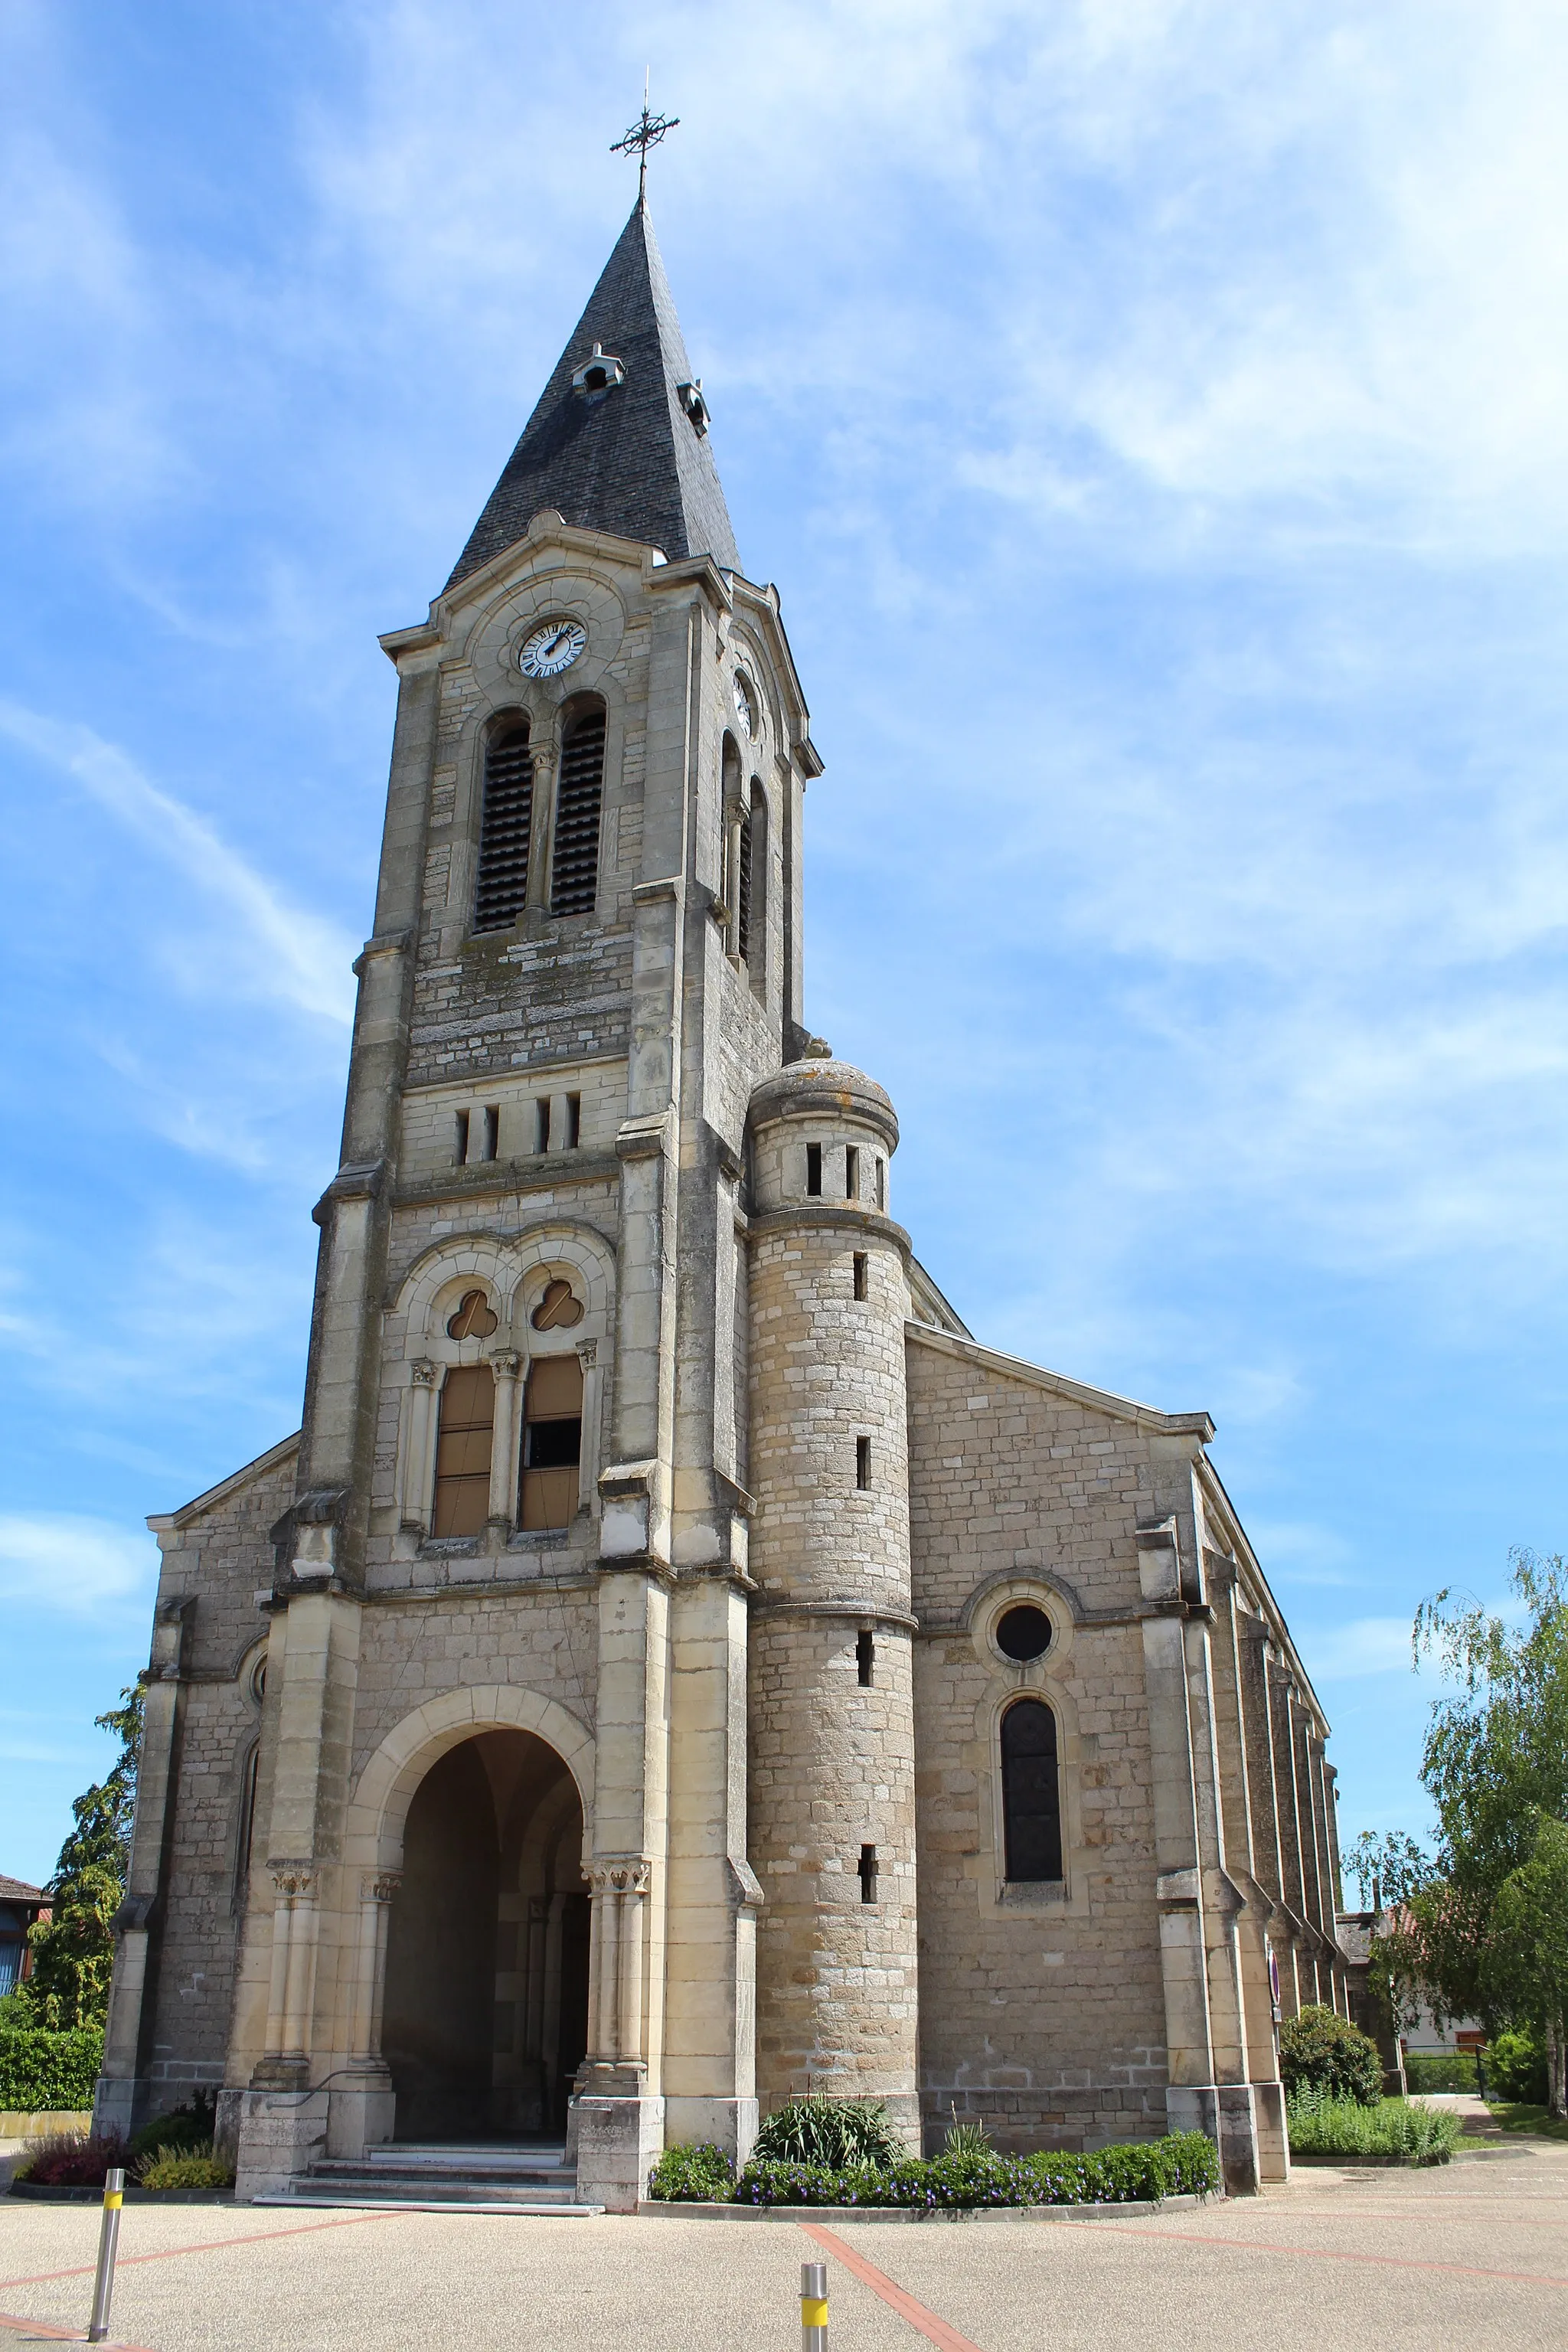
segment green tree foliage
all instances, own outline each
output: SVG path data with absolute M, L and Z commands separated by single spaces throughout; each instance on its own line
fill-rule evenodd
M 1333 2100 L 1349 2100 L 1370 2107 L 1378 2105 L 1383 2095 L 1383 2066 L 1375 2042 L 1325 2004 L 1307 2004 L 1280 2029 L 1280 2074 L 1289 2099 L 1309 2092 Z
M 112 1920 L 124 1894 L 142 1722 L 142 1694 L 138 1686 L 121 1691 L 120 1704 L 96 1719 L 97 1725 L 119 1736 L 121 1749 L 109 1775 L 73 1801 L 73 1825 L 64 1843 L 48 1889 L 53 1916 L 30 1929 L 33 1971 L 19 1990 L 38 2025 L 56 2032 L 104 2025 L 113 1952 Z
M 1457 1601 L 1447 1590 L 1421 1607 L 1413 1630 L 1415 1659 L 1434 1658 L 1455 1690 L 1432 1707 L 1421 1776 L 1436 1809 L 1442 1841 L 1430 1864 L 1406 1841 L 1387 1841 L 1352 1856 L 1352 1867 L 1390 1861 L 1383 1847 L 1408 1848 L 1403 1878 L 1395 1856 L 1384 1900 L 1394 1906 L 1390 1927 L 1373 1948 L 1401 2000 L 1428 2000 L 1440 2016 L 1479 2015 L 1491 2032 L 1504 2027 L 1539 2033 L 1547 2052 L 1550 2106 L 1563 2113 L 1568 2048 L 1568 1570 L 1560 1556 L 1543 1559 L 1523 1550 L 1513 1555 L 1512 1582 L 1523 1623 Z

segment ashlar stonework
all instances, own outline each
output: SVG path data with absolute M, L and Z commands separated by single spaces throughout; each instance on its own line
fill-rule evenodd
M 1209 1419 L 1136 1405 L 977 1344 L 919 1265 L 889 1203 L 899 1123 L 885 1092 L 809 1034 L 802 1006 L 802 812 L 819 763 L 774 591 L 743 575 L 647 214 L 638 206 L 458 570 L 424 622 L 382 639 L 400 682 L 374 927 L 363 950 L 341 1165 L 325 1192 L 302 1431 L 183 1508 L 152 1519 L 163 1549 L 130 1888 L 123 1909 L 99 2118 L 129 2126 L 209 2085 L 247 2196 L 395 2139 L 562 2137 L 584 2197 L 626 2209 L 664 2144 L 706 2137 L 744 2157 L 763 2110 L 807 2087 L 883 2100 L 912 2145 L 976 2117 L 1004 2147 L 1081 2147 L 1193 2126 L 1214 2135 L 1233 2190 L 1287 2173 L 1277 2026 L 1307 1999 L 1347 2007 L 1329 1726 L 1208 1452 Z

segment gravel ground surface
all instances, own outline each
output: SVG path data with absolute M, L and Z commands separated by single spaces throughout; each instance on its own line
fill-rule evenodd
M 385 2345 L 433 2352 L 515 2352 L 519 2346 L 656 2352 L 795 2352 L 800 2262 L 827 2257 L 834 2352 L 1095 2352 L 1162 2342 L 1287 2352 L 1433 2352 L 1448 2346 L 1526 2352 L 1568 2343 L 1568 2145 L 1538 2141 L 1480 2152 L 1429 2172 L 1314 2168 L 1259 2200 L 1140 2220 L 965 2226 L 940 2220 L 905 2231 L 851 2224 L 811 2232 L 795 2225 L 428 2215 L 297 2214 L 275 2209 L 126 2209 L 113 2317 L 113 2340 L 149 2352 L 304 2352 Z M 90 2296 L 96 2212 L 0 2200 L 0 2346 L 82 2340 Z

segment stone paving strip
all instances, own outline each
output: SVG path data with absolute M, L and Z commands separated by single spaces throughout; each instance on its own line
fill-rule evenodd
M 1538 2144 L 1514 2162 L 1416 2174 L 1315 2170 L 1268 2197 L 1163 2216 L 971 2228 L 955 2219 L 890 2232 L 858 2220 L 711 2228 L 697 2222 L 358 2212 L 303 2220 L 249 2208 L 127 2210 L 114 2307 L 115 2340 L 132 2352 L 356 2352 L 367 2345 L 436 2352 L 512 2352 L 521 2342 L 578 2352 L 795 2352 L 801 2260 L 827 2261 L 834 2352 L 1118 2352 L 1116 2347 L 1203 2341 L 1205 2352 L 1250 2352 L 1266 2336 L 1272 2352 L 1558 2352 L 1568 2338 L 1568 2151 Z M 0 2345 L 83 2340 L 98 2226 L 93 2208 L 25 2206 L 0 2200 Z

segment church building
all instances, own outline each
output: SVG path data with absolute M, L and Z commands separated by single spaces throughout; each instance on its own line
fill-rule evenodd
M 244 2197 L 367 2193 L 365 2183 L 492 2179 L 528 2161 L 576 2200 L 627 2210 L 665 2145 L 711 2140 L 743 2159 L 762 2113 L 805 2089 L 882 2100 L 910 2145 L 935 2148 L 955 2113 L 1007 2149 L 1078 2148 L 1197 2127 L 1215 2137 L 1233 2192 L 1287 2174 L 1277 2025 L 1308 2000 L 1348 2009 L 1328 1722 L 1208 1453 L 1208 1415 L 1156 1410 L 987 1349 L 948 1306 L 897 1218 L 898 1117 L 886 1091 L 812 1034 L 804 1009 L 802 887 L 806 795 L 822 772 L 776 591 L 742 564 L 647 205 L 641 198 L 429 617 L 381 638 L 399 684 L 376 910 L 363 953 L 340 1165 L 317 1206 L 319 1260 L 301 1431 L 153 1526 L 162 1548 L 135 1826 L 97 2116 L 127 2127 L 207 2089 Z

